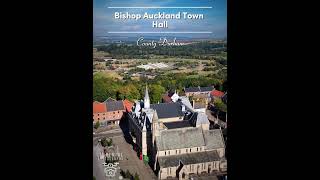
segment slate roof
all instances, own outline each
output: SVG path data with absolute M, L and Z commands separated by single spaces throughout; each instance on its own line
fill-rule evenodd
M 198 87 L 188 87 L 190 88 L 185 88 L 185 92 L 199 92 L 200 90 L 200 88 Z
M 202 152 L 190 153 L 178 155 L 168 156 L 164 156 L 158 157 L 158 159 L 160 167 L 164 168 L 171 167 L 175 167 L 179 166 L 179 161 L 180 161 L 185 165 L 202 163 L 207 162 L 217 161 L 221 159 L 220 158 L 217 151 L 213 150 L 215 151 L 206 151 Z
M 220 129 L 214 129 L 212 130 L 204 131 L 204 138 L 206 146 L 205 148 L 208 150 L 209 149 L 214 149 L 223 148 L 225 147 L 224 142 L 222 135 L 222 133 Z
M 107 108 L 107 110 L 108 112 L 113 111 L 125 110 L 125 108 L 122 101 L 107 101 L 106 103 L 105 101 Z
M 213 90 L 215 88 L 211 86 L 207 86 L 209 87 L 193 87 L 185 88 L 185 92 L 209 92 Z
M 178 121 L 174 122 L 162 123 L 169 129 L 183 128 L 186 127 L 192 127 L 192 126 L 189 121 L 185 120 L 181 121 Z
M 200 87 L 202 93 L 203 92 L 208 92 L 213 90 L 214 88 L 211 86 L 207 87 Z
M 157 139 L 157 144 L 158 150 L 162 151 L 163 150 L 169 150 L 187 148 L 204 146 L 205 144 L 201 127 L 197 128 L 191 127 L 193 128 L 174 129 L 161 131 L 160 134 L 158 141 Z
M 181 105 L 178 103 L 160 103 L 158 104 L 151 104 L 150 107 L 151 109 L 155 109 L 157 112 L 159 118 L 168 118 L 184 116 L 184 114 L 181 109 Z

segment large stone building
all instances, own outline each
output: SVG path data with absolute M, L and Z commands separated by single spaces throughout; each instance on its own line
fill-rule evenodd
M 196 175 L 202 176 L 203 174 L 210 175 L 220 172 L 226 172 L 225 146 L 221 130 L 217 129 L 209 130 L 209 121 L 205 113 L 195 111 L 187 97 L 179 97 L 176 102 L 152 104 L 151 105 L 147 87 L 143 101 L 136 101 L 132 108 L 132 112 L 128 113 L 129 128 L 138 152 L 154 169 L 157 174 L 159 179 L 176 178 L 183 179 L 187 179 L 191 176 Z

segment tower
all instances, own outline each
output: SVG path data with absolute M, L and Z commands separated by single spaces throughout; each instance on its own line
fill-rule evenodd
M 150 107 L 150 100 L 148 92 L 148 89 L 146 85 L 145 95 L 144 100 L 144 107 L 145 109 L 149 109 Z

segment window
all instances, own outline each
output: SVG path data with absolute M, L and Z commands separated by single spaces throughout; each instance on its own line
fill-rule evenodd
M 103 120 L 105 120 L 105 117 L 103 117 Z
M 112 113 L 115 114 L 115 112 Z
M 190 151 L 191 153 L 191 149 L 190 147 Z
M 100 120 L 100 118 L 97 119 Z
M 201 148 L 200 146 L 200 150 L 201 152 Z
M 179 150 L 176 150 L 176 154 L 178 154 L 177 151 Z
M 168 155 L 170 155 L 170 151 L 168 151 Z
M 166 156 L 166 152 L 165 150 L 165 154 Z
M 105 115 L 105 114 L 106 113 L 102 114 Z
M 120 111 L 117 112 L 120 113 Z
M 198 152 L 198 147 L 197 150 Z
M 187 148 L 186 150 L 186 154 L 188 152 Z
M 181 154 L 181 150 L 179 150 L 179 154 Z
M 97 115 L 99 116 L 99 112 Z

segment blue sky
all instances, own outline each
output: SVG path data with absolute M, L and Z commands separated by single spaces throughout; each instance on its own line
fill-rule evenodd
M 165 34 L 172 36 L 207 38 L 223 38 L 227 37 L 227 0 L 94 0 L 93 3 L 93 23 L 94 36 L 132 36 L 130 37 L 139 36 L 139 37 L 143 34 L 108 34 L 108 31 L 210 31 L 214 33 L 210 34 Z M 143 19 L 137 21 L 135 20 L 124 20 L 114 19 L 114 12 L 131 13 L 140 13 L 143 15 L 144 12 L 151 13 L 163 12 L 170 13 L 186 12 L 196 14 L 203 14 L 205 19 L 193 20 L 186 20 L 182 19 L 178 20 L 172 19 L 167 19 L 169 28 L 163 29 L 152 28 L 152 21 L 157 21 L 152 19 L 145 20 Z M 207 6 L 214 7 L 211 9 L 162 9 L 164 8 L 156 9 L 110 9 L 107 7 L 131 7 L 133 6 L 138 7 L 155 6 L 194 7 L 202 7 Z M 164 35 L 162 34 L 150 34 L 153 35 Z M 164 21 L 163 19 L 157 20 L 158 21 Z

